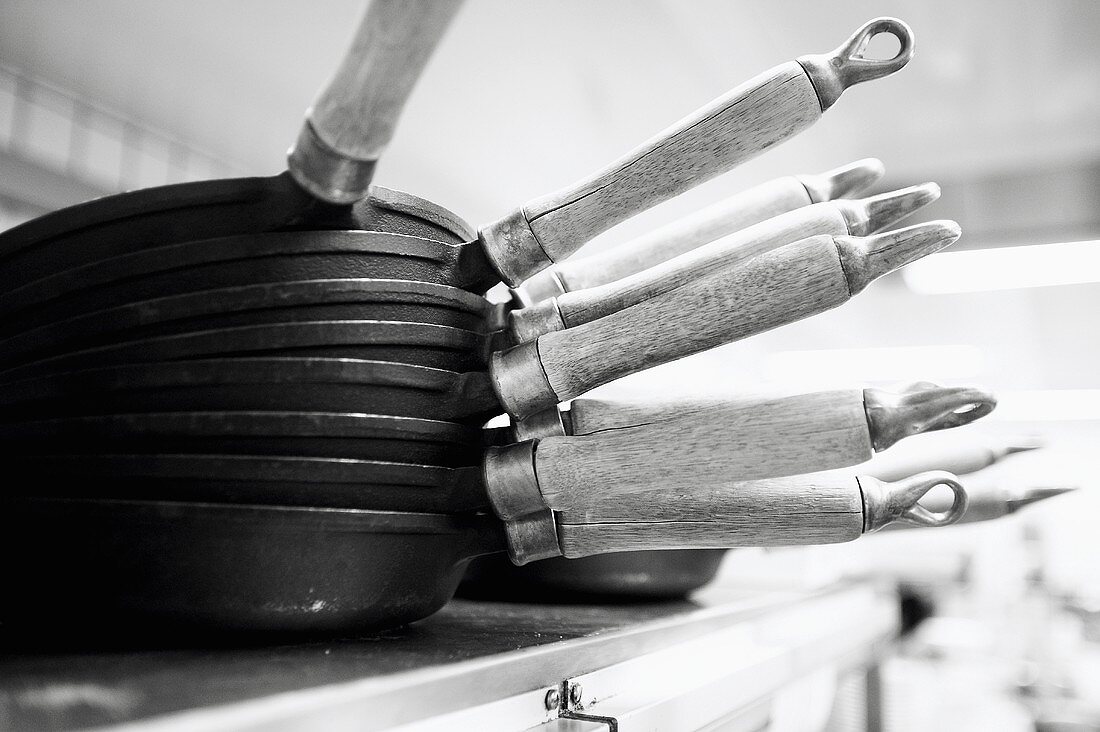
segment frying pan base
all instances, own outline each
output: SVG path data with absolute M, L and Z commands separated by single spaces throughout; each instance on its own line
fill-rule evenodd
M 3 625 L 14 632 L 64 632 L 87 637 L 169 638 L 177 634 L 215 638 L 227 635 L 327 636 L 357 634 L 404 625 L 431 615 L 450 598 L 467 564 L 462 551 L 476 516 L 464 527 L 460 518 L 449 517 L 437 527 L 384 529 L 363 523 L 362 512 L 170 503 L 6 499 L 0 509 L 0 536 L 10 561 L 0 607 Z M 431 514 L 389 514 L 402 520 Z

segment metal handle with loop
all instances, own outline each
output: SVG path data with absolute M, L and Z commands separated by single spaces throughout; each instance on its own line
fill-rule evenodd
M 931 527 L 947 526 L 956 522 L 962 517 L 968 506 L 968 495 L 955 475 L 945 471 L 928 471 L 903 480 L 888 483 L 868 476 L 859 476 L 858 480 L 863 493 L 864 509 L 864 533 L 876 531 L 892 523 L 899 522 Z M 944 485 L 950 488 L 954 494 L 951 506 L 943 512 L 933 512 L 919 504 L 919 500 L 933 488 L 939 485 Z
M 888 17 L 879 17 L 871 20 L 861 26 L 840 46 L 830 53 L 804 56 L 796 59 L 806 72 L 815 89 L 823 112 L 833 105 L 847 87 L 893 74 L 904 66 L 912 59 L 914 48 L 914 35 L 908 25 L 899 19 Z M 899 43 L 899 50 L 891 59 L 870 59 L 863 56 L 871 39 L 875 36 L 884 33 L 895 36 Z

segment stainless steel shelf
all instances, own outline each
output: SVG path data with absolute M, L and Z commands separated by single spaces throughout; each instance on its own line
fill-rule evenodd
M 755 719 L 768 714 L 768 699 L 787 684 L 824 668 L 850 668 L 868 663 L 877 646 L 893 636 L 898 622 L 894 595 L 867 584 L 847 584 L 814 593 L 714 587 L 689 602 L 610 606 L 580 605 L 541 606 L 456 600 L 431 619 L 392 632 L 335 642 L 255 648 L 183 649 L 62 653 L 19 651 L 0 660 L 0 727 L 51 730 L 126 724 L 149 730 L 342 729 L 519 729 L 574 730 L 607 729 L 609 724 L 584 717 L 615 717 L 620 730 L 676 719 L 676 725 L 656 724 L 658 729 L 695 729 L 740 715 Z M 545 697 L 551 689 L 564 690 L 565 703 L 548 710 Z M 568 701 L 570 684 L 580 683 L 579 704 Z

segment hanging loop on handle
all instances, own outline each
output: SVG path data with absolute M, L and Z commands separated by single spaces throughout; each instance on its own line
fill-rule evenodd
M 892 523 L 901 522 L 922 526 L 937 527 L 953 524 L 962 517 L 968 507 L 968 496 L 964 488 L 955 475 L 945 471 L 929 471 L 898 481 L 889 483 L 867 476 L 858 477 L 864 500 L 864 533 L 876 531 Z M 943 512 L 932 512 L 920 505 L 918 501 L 933 488 L 939 485 L 944 485 L 950 488 L 954 494 L 951 506 Z
M 850 38 L 830 53 L 800 57 L 797 61 L 802 65 L 814 85 L 823 111 L 832 106 L 845 90 L 853 85 L 887 76 L 901 69 L 911 60 L 914 50 L 914 35 L 908 25 L 899 19 L 888 17 L 880 17 L 869 21 L 856 30 Z M 872 37 L 884 33 L 892 35 L 899 41 L 899 49 L 895 56 L 889 59 L 868 59 L 863 55 Z
M 872 20 L 865 24 L 831 54 L 833 61 L 846 87 L 883 77 L 898 71 L 911 60 L 913 53 L 913 35 L 909 26 L 899 19 L 888 17 L 881 17 Z M 899 41 L 899 48 L 895 56 L 889 59 L 867 59 L 864 54 L 871 39 L 880 34 L 891 34 Z

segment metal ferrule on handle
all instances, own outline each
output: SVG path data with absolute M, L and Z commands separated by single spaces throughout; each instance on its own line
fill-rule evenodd
M 288 168 L 295 181 L 310 194 L 322 201 L 340 205 L 352 204 L 366 196 L 377 161 L 391 140 L 397 121 L 416 81 L 460 5 L 462 0 L 372 0 L 341 66 L 306 114 L 306 120 L 294 145 L 288 153 Z
M 337 204 L 353 204 L 365 196 L 369 188 L 377 161 L 351 159 L 330 147 L 319 137 L 313 125 L 307 118 L 294 145 L 288 152 L 288 168 L 297 183 L 319 200 Z
M 490 504 L 495 514 L 505 522 L 505 533 L 510 560 L 517 565 L 561 555 L 553 512 L 548 508 L 540 490 L 535 465 L 536 440 L 530 440 L 501 447 L 488 447 L 483 460 L 483 479 Z

